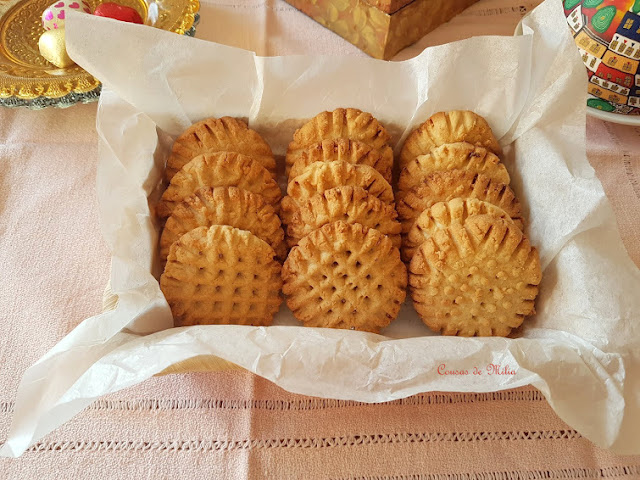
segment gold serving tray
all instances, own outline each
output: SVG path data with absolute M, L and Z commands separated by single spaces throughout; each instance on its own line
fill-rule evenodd
M 53 105 L 64 99 L 69 104 L 81 101 L 90 101 L 96 98 L 100 82 L 77 65 L 61 69 L 49 63 L 39 54 L 38 41 L 44 30 L 41 24 L 41 14 L 54 0 L 0 0 L 0 104 L 10 106 L 22 105 L 39 107 Z M 198 18 L 199 0 L 163 0 L 158 20 L 154 27 L 181 34 L 193 34 L 195 24 Z M 148 4 L 143 0 L 116 0 L 116 2 L 136 9 L 143 18 L 147 18 Z M 98 0 L 86 0 L 93 10 L 102 2 Z M 96 92 L 93 98 L 87 97 L 91 92 Z M 33 102 L 42 99 L 49 100 L 45 102 Z

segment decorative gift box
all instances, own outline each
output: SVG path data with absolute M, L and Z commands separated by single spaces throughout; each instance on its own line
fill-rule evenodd
M 285 0 L 290 4 L 375 58 L 389 59 L 401 50 L 415 42 L 438 26 L 448 21 L 478 0 L 310 0 Z

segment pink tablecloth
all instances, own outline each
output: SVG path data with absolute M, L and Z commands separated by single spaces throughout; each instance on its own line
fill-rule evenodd
M 244 371 L 222 373 L 177 375 L 158 378 L 100 401 L 16 460 L 0 459 L 0 478 L 195 478 L 226 478 L 551 479 L 640 478 L 640 457 L 618 457 L 594 446 L 557 418 L 541 395 L 531 388 L 490 394 L 424 394 L 382 406 L 314 399 L 290 394 Z M 96 168 L 95 104 L 60 110 L 0 110 L 0 318 L 4 333 L 0 338 L 0 443 L 7 435 L 16 389 L 22 372 L 86 317 L 98 313 L 109 270 L 109 257 L 99 230 L 94 187 Z M 218 0 L 203 5 L 199 37 L 256 50 L 260 55 L 309 52 L 359 54 L 357 50 L 280 1 L 245 0 L 229 6 Z M 588 120 L 588 154 L 612 202 L 629 255 L 640 266 L 640 129 Z M 510 34 L 519 17 L 538 2 L 484 0 L 401 55 L 407 57 L 426 46 L 480 33 Z

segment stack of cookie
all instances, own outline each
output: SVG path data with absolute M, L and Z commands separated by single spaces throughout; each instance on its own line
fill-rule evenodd
M 519 202 L 509 185 L 510 176 L 498 156 L 502 151 L 486 120 L 469 110 L 436 113 L 409 135 L 401 151 L 397 199 L 403 239 L 402 256 L 409 264 L 409 286 L 415 308 L 426 325 L 447 335 L 474 336 L 505 336 L 521 325 L 525 317 L 535 313 L 534 304 L 541 276 L 538 252 L 530 244 L 524 234 L 524 220 Z
M 160 256 L 165 265 L 160 286 L 171 308 L 176 326 L 212 324 L 270 325 L 281 303 L 281 266 L 277 258 L 283 260 L 286 255 L 283 230 L 277 213 L 281 196 L 280 189 L 274 178 L 276 164 L 269 145 L 241 120 L 225 117 L 218 119 L 207 119 L 190 127 L 175 141 L 165 172 L 168 185 L 156 209 L 157 216 L 165 222 L 160 241 Z
M 287 152 L 286 167 L 288 178 L 287 196 L 282 201 L 282 219 L 287 228 L 287 242 L 291 250 L 283 268 L 284 291 L 288 305 L 297 319 L 307 326 L 341 328 L 377 332 L 395 319 L 406 294 L 407 274 L 400 257 L 400 227 L 394 205 L 394 196 L 390 183 L 394 155 L 388 144 L 389 137 L 385 129 L 371 114 L 348 108 L 340 108 L 332 112 L 323 112 L 297 130 Z

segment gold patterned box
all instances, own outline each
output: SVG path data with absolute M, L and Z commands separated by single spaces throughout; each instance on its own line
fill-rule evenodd
M 339 35 L 371 56 L 380 59 L 389 59 L 402 49 L 418 40 L 426 34 L 464 10 L 479 0 L 284 0 L 296 8 Z

